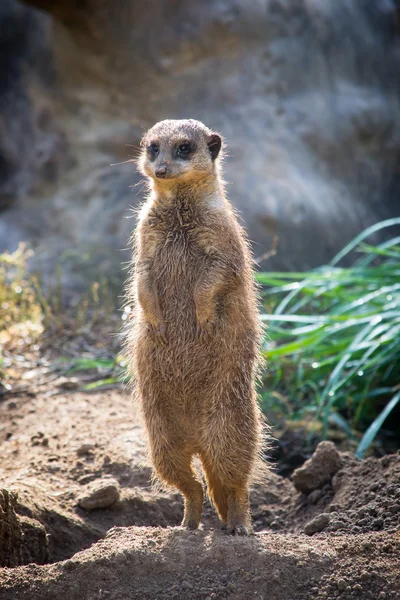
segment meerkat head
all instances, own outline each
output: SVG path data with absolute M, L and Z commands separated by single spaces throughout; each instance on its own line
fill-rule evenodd
M 222 147 L 222 140 L 220 135 L 212 131 L 199 121 L 189 119 L 187 120 L 166 120 L 159 122 L 146 132 L 141 142 L 142 152 L 138 163 L 140 172 L 155 181 L 157 185 L 168 186 L 199 179 L 215 173 L 215 166 Z

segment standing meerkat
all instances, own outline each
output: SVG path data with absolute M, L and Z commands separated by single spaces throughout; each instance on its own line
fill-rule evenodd
M 178 489 L 184 496 L 184 516 L 182 525 L 190 529 L 198 528 L 202 515 L 203 487 L 191 462 L 196 454 L 200 458 L 206 479 L 208 494 L 228 532 L 247 535 L 251 528 L 249 489 L 261 451 L 261 415 L 256 400 L 255 383 L 260 348 L 261 332 L 256 288 L 253 277 L 251 252 L 244 232 L 226 196 L 220 172 L 222 138 L 197 120 L 166 120 L 158 123 L 145 134 L 138 163 L 140 172 L 148 178 L 151 191 L 140 211 L 135 236 L 135 251 L 133 275 L 129 287 L 129 297 L 133 305 L 133 319 L 127 344 L 130 367 L 136 381 L 136 392 L 148 435 L 150 453 L 155 473 L 163 482 Z

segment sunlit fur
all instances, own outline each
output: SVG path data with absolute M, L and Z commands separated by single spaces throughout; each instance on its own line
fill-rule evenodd
M 196 454 L 200 457 L 207 484 L 207 490 L 221 520 L 231 533 L 244 534 L 250 531 L 249 487 L 260 461 L 262 422 L 255 391 L 261 333 L 250 249 L 244 232 L 226 196 L 219 171 L 221 154 L 213 161 L 207 144 L 213 133 L 201 123 L 193 120 L 179 121 L 168 120 L 158 123 L 144 135 L 138 168 L 149 178 L 150 194 L 141 209 L 134 237 L 135 252 L 132 276 L 129 286 L 129 300 L 133 306 L 133 320 L 128 334 L 127 353 L 134 378 L 137 397 L 148 433 L 149 450 L 156 475 L 165 483 L 179 489 L 184 496 L 185 506 L 183 525 L 189 528 L 198 528 L 201 519 L 203 500 L 203 487 L 192 466 L 192 459 Z M 195 142 L 196 150 L 190 160 L 182 161 L 173 154 L 178 141 Z M 166 163 L 169 171 L 168 178 L 160 180 L 155 177 L 156 166 Z M 161 151 L 155 161 L 149 160 L 148 145 L 158 143 Z

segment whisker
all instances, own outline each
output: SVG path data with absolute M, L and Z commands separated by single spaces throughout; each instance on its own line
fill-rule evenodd
M 133 162 L 135 162 L 134 159 L 128 159 L 128 160 L 117 163 L 110 164 L 111 167 L 117 166 L 128 163 Z

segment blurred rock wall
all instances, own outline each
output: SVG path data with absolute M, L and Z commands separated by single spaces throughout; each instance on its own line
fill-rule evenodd
M 12 0 L 1 0 L 0 13 L 0 250 L 13 249 L 23 239 L 36 249 L 34 264 L 50 282 L 56 261 L 61 264 L 65 289 L 79 290 L 103 274 L 117 289 L 124 277 L 120 264 L 130 258 L 126 246 L 135 221 L 130 208 L 142 201 L 141 184 L 133 163 L 109 166 L 134 156 L 143 131 L 162 118 L 197 118 L 224 134 L 230 152 L 225 165 L 229 196 L 243 216 L 257 257 L 268 251 L 275 236 L 279 236 L 277 254 L 261 265 L 267 269 L 306 269 L 326 262 L 363 228 L 381 219 L 399 215 L 400 98 L 399 87 L 400 29 L 398 7 L 394 0 L 253 0 L 188 0 L 184 2 L 125 0 L 30 0 L 29 5 Z

